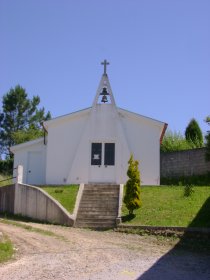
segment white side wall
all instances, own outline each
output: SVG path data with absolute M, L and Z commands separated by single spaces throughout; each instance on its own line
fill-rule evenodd
M 159 185 L 160 179 L 160 137 L 164 124 L 159 122 L 154 121 L 148 118 L 140 117 L 125 111 L 120 111 L 121 121 L 130 151 L 133 155 L 134 159 L 139 161 L 139 167 L 141 174 L 141 180 L 143 185 Z
M 14 167 L 18 167 L 16 166 L 21 165 L 23 166 L 23 183 L 28 183 L 36 185 L 39 184 L 45 184 L 46 182 L 45 178 L 46 162 L 46 146 L 44 145 L 44 141 L 35 144 L 29 145 L 26 147 L 21 148 L 21 147 L 15 150 L 14 161 Z M 37 156 L 33 164 L 34 168 L 30 168 L 33 166 L 29 166 L 29 161 L 33 160 L 32 159 L 29 155 L 33 153 L 38 154 L 40 155 L 39 159 Z M 16 176 L 16 172 L 14 169 L 14 176 Z M 31 181 L 30 178 L 33 178 L 37 178 Z M 37 166 L 38 168 L 35 167 Z
M 70 172 L 75 156 L 76 156 L 78 144 L 80 143 L 81 137 L 86 125 L 89 112 L 88 110 L 87 112 L 75 115 L 65 119 L 59 120 L 59 119 L 54 122 L 48 124 L 48 133 L 47 154 L 46 177 L 46 184 L 61 184 L 70 183 L 66 180 L 68 180 L 69 170 Z M 79 171 L 82 172 L 82 170 Z

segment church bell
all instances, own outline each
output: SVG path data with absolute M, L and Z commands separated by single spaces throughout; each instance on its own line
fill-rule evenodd
M 108 102 L 107 95 L 109 95 L 109 93 L 108 93 L 106 88 L 104 87 L 101 93 L 99 94 L 103 96 L 102 97 L 101 102 L 105 103 Z

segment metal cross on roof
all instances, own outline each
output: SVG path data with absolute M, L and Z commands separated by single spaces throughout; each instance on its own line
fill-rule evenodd
M 108 74 L 106 73 L 106 69 L 107 65 L 111 64 L 105 59 L 102 63 L 101 61 L 101 64 L 104 65 L 104 75 Z

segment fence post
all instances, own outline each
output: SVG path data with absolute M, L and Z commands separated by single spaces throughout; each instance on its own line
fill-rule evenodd
M 22 184 L 23 180 L 23 167 L 22 165 L 18 165 L 17 168 L 17 173 L 15 187 L 15 191 L 14 208 L 14 214 L 21 214 L 21 191 L 19 185 L 20 184 Z
M 16 184 L 21 184 L 23 181 L 23 166 L 22 165 L 18 165 L 17 168 L 17 173 Z

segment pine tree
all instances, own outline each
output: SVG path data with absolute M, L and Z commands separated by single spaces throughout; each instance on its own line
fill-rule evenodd
M 33 96 L 32 99 L 29 99 L 25 89 L 18 85 L 13 89 L 11 87 L 10 91 L 3 96 L 2 107 L 2 112 L 0 112 L 0 153 L 5 155 L 10 158 L 11 155 L 9 149 L 12 145 L 18 144 L 39 137 L 43 134 L 41 124 L 42 122 L 51 118 L 50 112 L 45 113 L 45 108 L 38 108 L 40 101 L 39 96 Z
M 133 215 L 133 211 L 136 209 L 140 208 L 141 204 L 140 195 L 140 173 L 138 167 L 138 161 L 136 161 L 133 159 L 133 155 L 132 154 L 128 162 L 129 164 L 127 174 L 129 178 L 126 184 L 126 192 L 124 198 L 124 203 L 125 203 L 130 215 Z
M 199 148 L 199 147 L 203 147 L 203 137 L 202 132 L 196 120 L 194 119 L 192 119 L 188 125 L 185 131 L 185 136 L 186 140 L 190 142 L 192 141 L 195 145 L 195 146 Z

